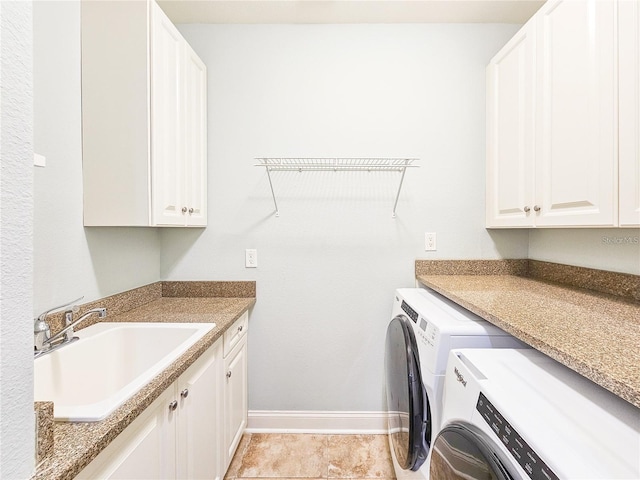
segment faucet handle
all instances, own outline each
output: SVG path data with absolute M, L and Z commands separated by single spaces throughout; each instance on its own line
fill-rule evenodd
M 70 325 L 73 321 L 73 315 L 79 312 L 80 308 L 79 306 L 74 304 L 70 308 L 65 311 L 65 326 L 66 326 Z
M 83 299 L 85 297 L 83 296 L 80 297 L 74 300 L 52 308 L 44 312 L 37 317 L 37 321 L 43 321 L 45 320 L 47 315 L 57 310 L 73 305 L 72 310 L 75 312 L 77 312 L 79 308 L 75 303 Z
M 44 338 L 49 338 L 50 334 L 50 329 L 49 325 L 38 317 L 35 321 L 34 324 L 34 334 L 43 334 Z

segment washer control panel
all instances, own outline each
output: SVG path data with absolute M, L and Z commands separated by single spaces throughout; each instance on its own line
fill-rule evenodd
M 481 392 L 477 402 L 476 409 L 481 415 L 507 449 L 511 455 L 532 480 L 560 480 L 557 476 L 542 460 L 538 455 L 524 440 L 521 436 L 506 420 L 503 416 Z
M 408 304 L 403 299 L 401 306 L 402 310 L 409 316 L 414 323 L 418 323 L 418 313 Z
M 427 344 L 432 347 L 435 346 L 437 334 L 437 328 L 431 323 L 421 316 L 409 305 L 404 301 L 402 301 L 401 308 L 412 320 L 416 326 L 415 330 L 422 342 Z

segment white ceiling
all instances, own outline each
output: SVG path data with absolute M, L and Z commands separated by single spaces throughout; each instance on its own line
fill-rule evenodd
M 284 23 L 297 24 L 347 23 L 514 23 L 523 24 L 543 5 L 544 0 L 158 0 L 159 4 L 174 23 L 236 23 L 259 24 Z

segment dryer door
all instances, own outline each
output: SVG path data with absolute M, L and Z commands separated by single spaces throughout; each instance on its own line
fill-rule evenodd
M 385 357 L 387 403 L 389 418 L 389 433 L 396 459 L 401 467 L 408 470 L 418 470 L 427 457 L 431 435 L 431 425 L 429 404 L 420 373 L 418 352 L 413 329 L 408 318 L 403 315 L 399 315 L 390 322 L 387 331 Z
M 470 425 L 461 422 L 450 424 L 440 431 L 433 443 L 430 464 L 430 480 L 466 480 L 470 478 L 488 480 L 520 480 L 520 476 L 516 473 L 508 471 L 506 466 L 508 463 L 502 456 L 499 449 L 492 447 L 492 443 L 484 433 Z

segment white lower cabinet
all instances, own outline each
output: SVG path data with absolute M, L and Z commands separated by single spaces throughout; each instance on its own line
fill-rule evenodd
M 224 359 L 225 382 L 224 391 L 224 448 L 224 460 L 225 470 L 227 469 L 237 448 L 247 424 L 248 402 L 247 363 L 247 337 L 248 315 L 245 314 L 225 332 L 224 344 L 225 346 Z
M 199 479 L 222 480 L 237 448 L 247 424 L 248 399 L 247 370 L 247 341 L 248 315 L 246 311 L 219 339 L 166 390 L 78 475 L 76 479 L 143 480 Z
M 158 480 L 181 479 L 221 479 L 224 475 L 221 432 L 222 402 L 222 340 L 218 340 L 164 392 L 75 478 L 80 479 L 118 479 L 139 480 L 154 479 Z
M 219 340 L 176 381 L 179 418 L 177 429 L 177 443 L 176 448 L 178 461 L 176 467 L 177 479 L 200 479 L 221 480 L 226 470 L 222 467 L 221 442 L 221 420 L 224 414 L 222 400 L 220 393 L 222 385 L 222 346 Z

